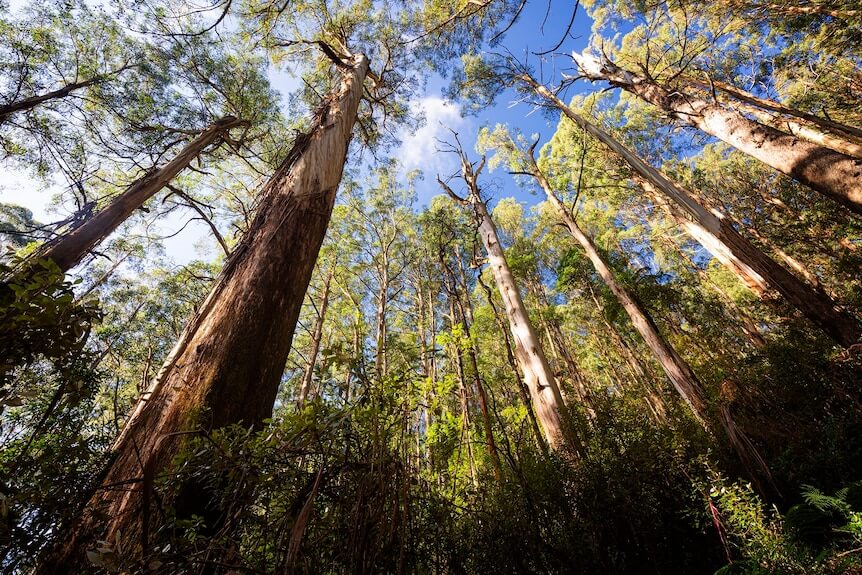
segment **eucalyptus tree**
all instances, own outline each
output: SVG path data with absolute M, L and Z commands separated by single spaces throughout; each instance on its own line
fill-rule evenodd
M 527 150 L 520 149 L 502 126 L 498 126 L 494 132 L 483 132 L 484 145 L 495 150 L 495 163 L 505 162 L 511 169 L 521 175 L 527 175 L 535 179 L 560 218 L 583 249 L 599 275 L 619 301 L 623 308 L 680 395 L 690 407 L 696 419 L 704 426 L 708 425 L 706 394 L 702 384 L 691 368 L 661 334 L 651 316 L 643 306 L 617 279 L 608 264 L 599 252 L 593 240 L 583 232 L 568 209 L 562 202 L 535 160 L 534 152 L 537 141 Z
M 543 347 L 526 310 L 524 303 L 501 246 L 496 227 L 490 217 L 484 200 L 481 196 L 477 180 L 485 164 L 484 158 L 477 163 L 471 163 L 459 144 L 451 150 L 458 154 L 461 164 L 461 176 L 467 187 L 469 195 L 466 199 L 459 196 L 438 175 L 438 182 L 447 194 L 458 203 L 471 207 L 475 214 L 479 231 L 496 284 L 504 303 L 515 346 L 515 354 L 524 377 L 524 381 L 530 392 L 534 408 L 542 427 L 545 438 L 552 449 L 561 449 L 567 442 L 565 418 L 565 406 L 558 386 L 544 353 Z M 571 448 L 578 450 L 578 443 L 569 441 Z
M 823 194 L 858 214 L 862 214 L 862 160 L 833 150 L 823 145 L 803 140 L 794 135 L 750 119 L 739 111 L 713 102 L 686 91 L 684 87 L 669 88 L 653 80 L 620 68 L 605 58 L 598 58 L 587 53 L 574 56 L 584 76 L 592 80 L 603 80 L 640 97 L 654 105 L 685 125 L 693 126 L 720 139 Z
M 727 215 L 709 210 L 696 195 L 676 184 L 605 130 L 590 121 L 562 101 L 556 93 L 534 79 L 523 66 L 506 57 L 500 57 L 489 62 L 477 57 L 467 59 L 464 76 L 456 78 L 460 92 L 470 98 L 491 99 L 507 84 L 518 87 L 528 95 L 538 96 L 538 105 L 554 108 L 585 132 L 606 146 L 640 178 L 676 205 L 696 229 L 697 238 L 710 252 L 738 275 L 756 293 L 768 301 L 770 292 L 775 291 L 838 343 L 846 347 L 856 344 L 862 334 L 862 326 L 854 316 L 827 295 L 816 290 L 771 259 L 737 231 Z
M 542 190 L 558 216 L 584 251 L 598 275 L 617 299 L 677 392 L 691 410 L 693 416 L 708 432 L 711 428 L 708 392 L 704 385 L 687 362 L 661 333 L 651 315 L 641 302 L 618 279 L 597 248 L 593 240 L 581 229 L 569 208 L 565 205 L 536 161 L 534 154 L 538 139 L 527 150 L 520 147 L 504 127 L 499 126 L 492 132 L 485 130 L 480 138 L 480 146 L 495 149 L 494 163 L 504 163 L 513 173 L 533 178 Z M 722 419 L 723 430 L 726 438 L 755 476 L 761 472 L 766 477 L 770 477 L 770 473 L 763 460 L 749 439 L 739 432 L 738 427 L 731 419 Z
M 184 444 L 182 430 L 199 429 L 203 432 L 239 422 L 257 429 L 271 413 L 306 289 L 329 221 L 355 126 L 370 141 L 379 141 L 388 125 L 370 122 L 376 114 L 383 119 L 403 116 L 404 108 L 398 101 L 410 88 L 403 83 L 410 71 L 404 54 L 394 50 L 405 32 L 384 6 L 376 8 L 367 3 L 333 7 L 314 2 L 294 8 L 296 19 L 269 4 L 254 7 L 255 20 L 250 23 L 272 51 L 285 50 L 296 59 L 304 55 L 311 71 L 309 87 L 313 81 L 327 94 L 318 100 L 307 128 L 283 154 L 280 165 L 260 193 L 261 199 L 251 226 L 137 407 L 113 447 L 113 459 L 103 479 L 103 488 L 91 499 L 76 525 L 72 526 L 55 554 L 42 563 L 41 572 L 72 572 L 80 565 L 86 550 L 99 538 L 114 541 L 119 533 L 129 544 L 130 556 L 140 557 L 148 552 L 151 531 L 159 522 L 151 515 L 149 478 L 138 489 L 116 492 L 108 487 L 165 472 Z M 207 509 L 208 493 L 191 483 L 180 490 L 178 516 L 204 513 L 209 528 L 215 529 L 224 519 L 223 511 Z M 324 53 L 321 59 L 309 58 L 309 49 Z

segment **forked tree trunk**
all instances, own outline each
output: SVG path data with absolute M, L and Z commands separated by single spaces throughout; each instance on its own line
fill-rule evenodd
M 545 87 L 525 74 L 518 79 L 560 110 L 569 119 L 608 147 L 632 168 L 635 173 L 674 203 L 686 217 L 697 225 L 685 228 L 723 263 L 736 273 L 740 268 L 745 270 L 746 284 L 762 297 L 774 290 L 828 335 L 845 348 L 857 344 L 862 336 L 862 327 L 858 320 L 824 294 L 818 292 L 767 256 L 736 231 L 731 222 L 725 215 L 708 210 L 695 199 L 690 192 L 676 185 L 634 153 L 607 133 L 582 118 Z
M 328 274 L 325 282 L 320 304 L 317 310 L 317 317 L 312 334 L 312 343 L 307 359 L 307 365 L 304 371 L 300 385 L 299 396 L 297 400 L 297 409 L 302 410 L 308 398 L 313 380 L 313 374 L 322 339 L 325 320 L 325 315 L 328 307 L 331 284 L 334 273 L 334 263 Z
M 97 539 L 118 544 L 133 556 L 141 557 L 160 516 L 143 505 L 150 497 L 153 478 L 165 472 L 185 444 L 184 438 L 197 431 L 205 432 L 235 423 L 258 428 L 271 413 L 307 287 L 331 214 L 368 69 L 368 59 L 357 55 L 344 75 L 340 87 L 330 95 L 315 117 L 312 129 L 300 138 L 260 195 L 264 199 L 241 245 L 235 249 L 212 290 L 172 351 L 148 392 L 142 397 L 113 447 L 113 456 L 99 489 L 65 537 L 57 551 L 40 564 L 39 573 L 60 575 L 84 570 L 84 554 Z M 178 515 L 212 515 L 205 491 L 200 489 L 176 500 Z
M 854 158 L 754 121 L 738 111 L 691 95 L 669 90 L 651 80 L 621 69 L 607 61 L 601 61 L 586 54 L 576 58 L 581 68 L 591 80 L 604 80 L 633 94 L 654 105 L 686 125 L 693 126 L 719 139 L 841 204 L 858 214 L 862 214 L 862 159 Z
M 847 136 L 831 133 L 826 129 L 805 120 L 783 117 L 752 103 L 761 99 L 740 90 L 738 91 L 748 95 L 747 99 L 741 97 L 733 102 L 732 106 L 751 115 L 759 122 L 765 125 L 831 149 L 844 154 L 858 158 L 862 158 L 862 144 L 854 141 Z M 710 86 L 696 80 L 685 80 L 697 88 L 706 91 L 713 87 L 734 97 L 739 92 L 729 92 L 725 89 L 719 87 L 719 84 L 731 88 L 729 85 L 716 81 Z M 779 107 L 772 105 L 769 110 Z M 845 126 L 845 130 L 853 129 Z
M 27 263 L 43 259 L 52 260 L 64 273 L 80 262 L 88 252 L 102 241 L 128 218 L 135 211 L 161 190 L 209 146 L 219 141 L 226 131 L 246 123 L 241 120 L 228 116 L 216 122 L 202 132 L 184 147 L 174 158 L 161 168 L 151 172 L 139 179 L 102 209 L 71 229 L 48 242 L 27 259 L 20 273 L 27 274 Z
M 561 448 L 567 440 L 562 417 L 564 403 L 543 350 L 540 339 L 532 324 L 515 280 L 504 254 L 495 226 L 479 193 L 476 178 L 481 168 L 474 170 L 466 158 L 462 158 L 463 176 L 470 190 L 470 200 L 462 200 L 445 184 L 437 178 L 445 191 L 459 202 L 472 205 L 478 220 L 479 234 L 487 254 L 489 264 L 506 311 L 515 346 L 515 355 L 530 393 L 535 412 L 542 426 L 548 446 L 553 450 Z M 578 445 L 571 445 L 577 451 Z

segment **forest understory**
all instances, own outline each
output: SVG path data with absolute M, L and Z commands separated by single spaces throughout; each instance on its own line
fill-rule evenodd
M 541 0 L 17 0 L 0 0 L 0 572 L 14 574 L 569 574 L 862 575 L 862 7 L 857 0 Z

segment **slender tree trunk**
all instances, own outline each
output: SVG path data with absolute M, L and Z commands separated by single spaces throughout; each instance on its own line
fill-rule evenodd
M 546 440 L 551 450 L 560 447 L 565 437 L 561 415 L 564 403 L 558 389 L 538 336 L 532 324 L 512 273 L 507 262 L 494 225 L 483 203 L 479 201 L 474 204 L 481 218 L 480 235 L 488 255 L 489 262 L 509 319 L 510 327 L 515 344 L 515 356 L 522 370 L 525 383 L 530 391 L 534 407 L 544 430 Z
M 209 146 L 219 141 L 227 130 L 245 123 L 233 117 L 225 117 L 209 127 L 192 140 L 169 162 L 161 168 L 149 173 L 138 180 L 97 213 L 87 218 L 80 224 L 48 242 L 27 260 L 51 259 L 63 272 L 67 271 L 79 263 L 89 251 L 103 240 L 148 200 L 161 190 Z
M 470 189 L 470 202 L 477 216 L 479 231 L 497 287 L 506 310 L 515 346 L 516 359 L 523 373 L 524 381 L 530 392 L 535 411 L 542 426 L 547 443 L 552 450 L 559 449 L 567 440 L 562 417 L 564 403 L 545 355 L 538 335 L 533 326 L 499 240 L 496 228 L 479 194 L 476 178 L 481 166 L 475 172 L 466 158 L 462 158 L 463 175 Z M 462 202 L 447 186 L 440 181 L 447 193 Z M 577 450 L 579 446 L 571 445 Z
M 763 296 L 766 291 L 775 291 L 833 339 L 844 347 L 849 347 L 857 343 L 862 335 L 862 327 L 858 320 L 824 294 L 819 293 L 759 250 L 735 230 L 730 220 L 722 214 L 708 210 L 693 197 L 691 193 L 676 185 L 607 133 L 583 119 L 546 88 L 527 75 L 519 78 L 537 93 L 558 108 L 563 114 L 588 133 L 607 146 L 630 166 L 640 177 L 675 203 L 685 215 L 697 224 L 694 228 L 701 237 L 706 233 L 704 246 L 714 255 L 723 254 L 722 263 L 732 258 L 735 267 L 746 266 L 746 276 L 757 282 L 759 295 Z
M 552 190 L 549 183 L 539 170 L 535 168 L 534 176 L 544 190 L 549 201 L 554 207 L 572 235 L 585 251 L 595 270 L 615 296 L 630 318 L 635 328 L 642 337 L 665 372 L 674 387 L 689 407 L 695 417 L 704 427 L 708 429 L 708 420 L 706 394 L 701 383 L 690 367 L 660 333 L 655 323 L 647 311 L 640 303 L 617 279 L 588 236 L 584 234 L 568 211 Z
M 89 79 L 70 83 L 58 89 L 42 94 L 30 97 L 0 106 L 0 124 L 4 123 L 14 113 L 32 109 L 48 101 L 62 99 L 68 96 L 74 92 L 106 81 L 110 78 L 115 76 L 132 67 L 128 65 L 110 73 L 99 75 Z
M 327 278 L 325 282 L 320 304 L 312 335 L 312 344 L 307 359 L 308 363 L 304 371 L 300 386 L 299 396 L 297 402 L 297 409 L 301 410 L 304 406 L 310 391 L 313 379 L 314 370 L 322 339 L 325 316 L 328 306 L 330 293 L 330 289 L 335 266 L 333 266 L 328 273 Z
M 682 247 L 677 244 L 669 234 L 666 238 L 666 243 L 673 249 L 675 249 L 697 275 L 701 283 L 711 288 L 719 297 L 739 324 L 740 328 L 753 347 L 757 349 L 763 349 L 766 345 L 766 341 L 753 318 L 734 301 L 726 291 L 722 288 L 702 269 L 692 260 Z
M 674 387 L 689 407 L 696 420 L 709 432 L 706 392 L 702 384 L 688 364 L 660 333 L 652 318 L 634 295 L 629 293 L 616 279 L 611 270 L 596 249 L 591 239 L 582 232 L 572 216 L 556 195 L 530 154 L 535 178 L 546 193 L 547 198 L 576 240 L 583 248 L 598 274 L 613 293 L 632 321 L 635 328 L 640 334 L 665 372 Z M 729 418 L 721 418 L 722 427 L 728 440 L 744 462 L 755 461 L 763 461 L 751 443 L 739 442 L 738 438 L 742 433 Z M 765 465 L 759 471 L 770 477 L 770 472 Z M 653 408 L 660 408 L 650 403 Z
M 459 388 L 459 398 L 462 415 L 462 434 L 463 442 L 466 446 L 468 457 L 471 481 L 475 487 L 478 483 L 477 472 L 472 445 L 471 420 L 469 406 L 469 398 L 466 381 L 463 358 L 463 350 L 459 341 L 454 341 L 452 345 L 454 349 L 454 355 Z M 455 294 L 453 289 L 449 293 L 450 328 L 454 334 L 456 324 L 458 323 L 454 301 Z M 453 276 L 452 281 L 454 286 L 455 281 Z
M 279 169 L 261 192 L 262 203 L 241 245 L 236 248 L 206 300 L 192 319 L 150 389 L 140 401 L 114 445 L 112 459 L 103 478 L 102 485 L 66 535 L 59 549 L 41 564 L 38 573 L 61 575 L 81 572 L 86 550 L 97 540 L 119 543 L 128 553 L 139 557 L 146 552 L 150 531 L 158 526 L 159 518 L 147 506 L 154 477 L 165 472 L 190 433 L 204 432 L 235 423 L 258 428 L 271 413 L 302 303 L 332 211 L 368 67 L 367 57 L 355 56 L 340 85 L 315 116 L 311 132 L 299 138 Z M 198 514 L 208 519 L 219 512 L 208 507 L 206 489 L 185 490 L 175 504 L 180 517 Z M 219 516 L 210 521 L 217 526 Z
M 477 281 L 486 293 L 486 296 L 501 334 L 503 335 L 507 360 L 516 382 L 518 393 L 524 405 L 528 415 L 537 445 L 542 451 L 547 451 L 547 445 L 544 443 L 543 434 L 537 420 L 527 387 L 521 377 L 512 348 L 509 332 L 497 306 L 493 300 L 491 288 L 481 279 L 481 271 L 477 277 Z
M 490 457 L 495 475 L 498 480 L 502 478 L 502 469 L 493 431 L 491 417 L 484 385 L 480 373 L 476 349 L 470 337 L 473 320 L 473 310 L 467 286 L 467 280 L 460 252 L 456 244 L 455 252 L 461 283 L 463 290 L 455 290 L 458 297 L 458 304 L 461 309 L 462 326 L 469 341 L 467 352 L 474 375 L 474 380 L 476 387 L 480 410 L 483 418 L 483 428 Z M 463 293 L 464 304 L 461 303 L 460 293 Z
M 665 88 L 650 80 L 621 69 L 606 61 L 601 62 L 588 56 L 578 56 L 578 63 L 590 79 L 607 81 L 613 86 L 624 89 L 661 109 L 685 124 L 696 127 L 832 199 L 858 214 L 862 214 L 862 159 L 854 158 L 817 144 L 803 140 L 752 120 L 737 111 L 715 103 Z
M 387 371 L 387 355 L 386 350 L 387 328 L 387 323 L 386 319 L 389 293 L 389 270 L 388 257 L 384 251 L 380 274 L 380 284 L 377 296 L 378 301 L 376 315 L 376 342 L 375 369 L 378 379 L 384 377 Z

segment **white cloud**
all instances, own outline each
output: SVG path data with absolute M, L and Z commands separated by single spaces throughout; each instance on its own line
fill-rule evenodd
M 52 199 L 62 188 L 59 183 L 47 184 L 24 171 L 11 166 L 7 161 L 0 165 L 0 202 L 19 205 L 31 210 L 36 220 L 42 223 L 48 223 L 57 219 L 49 207 Z
M 459 106 L 438 96 L 427 96 L 413 104 L 413 112 L 422 114 L 425 119 L 424 124 L 414 132 L 403 136 L 401 144 L 396 153 L 396 157 L 404 170 L 422 169 L 432 179 L 439 172 L 444 175 L 458 165 L 454 156 L 438 151 L 441 141 L 452 141 L 452 135 L 448 129 L 462 132 L 462 142 L 466 147 L 473 138 L 468 136 L 466 143 L 464 139 L 465 127 L 469 127 L 469 121 L 462 117 Z

